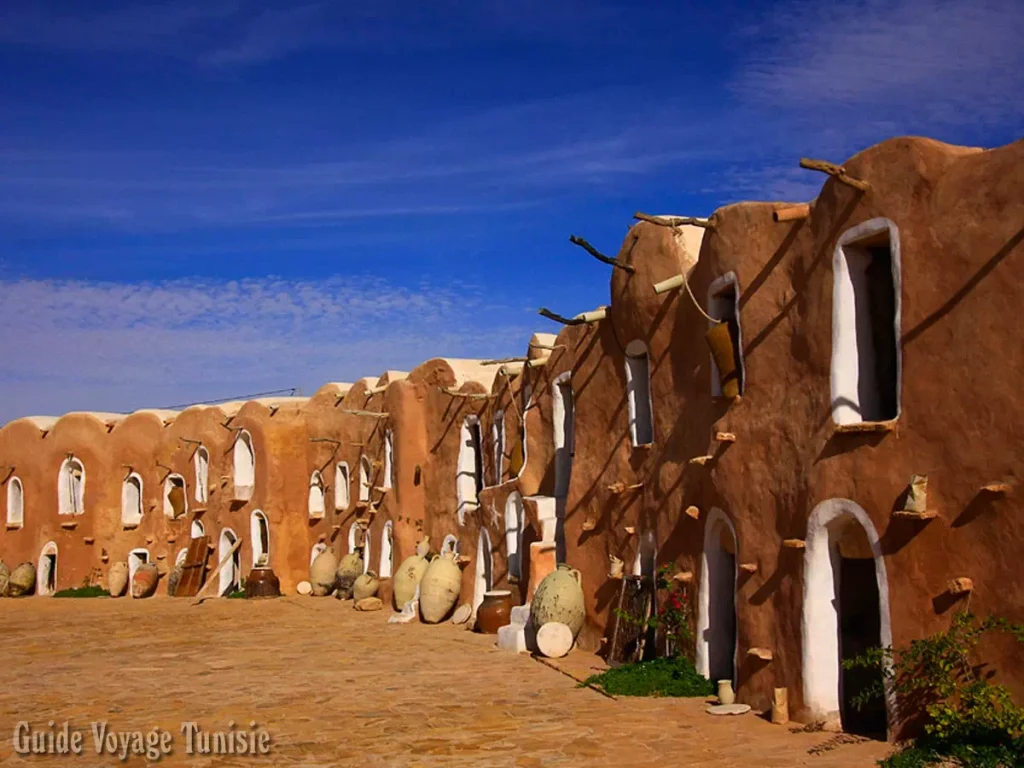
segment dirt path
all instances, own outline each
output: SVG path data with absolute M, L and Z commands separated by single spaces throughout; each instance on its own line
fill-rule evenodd
M 160 765 L 387 766 L 779 766 L 869 766 L 888 749 L 878 742 L 845 744 L 817 755 L 809 751 L 836 738 L 825 733 L 794 733 L 753 716 L 710 718 L 698 700 L 608 699 L 532 659 L 495 650 L 492 639 L 453 626 L 387 625 L 385 612 L 362 614 L 335 600 L 292 597 L 267 601 L 213 600 L 195 608 L 185 599 L 0 599 L 4 654 L 0 682 L 0 765 L 119 765 L 116 755 L 96 756 L 90 723 L 104 720 L 113 731 L 167 729 L 174 750 Z M 270 756 L 188 755 L 181 724 L 193 720 L 205 731 L 226 731 L 230 720 L 247 732 L 251 720 L 271 734 Z M 46 734 L 50 719 L 83 732 L 82 756 L 16 756 L 13 734 L 19 720 Z M 581 655 L 567 665 L 579 674 L 592 659 Z M 127 765 L 146 765 L 145 757 L 129 756 Z

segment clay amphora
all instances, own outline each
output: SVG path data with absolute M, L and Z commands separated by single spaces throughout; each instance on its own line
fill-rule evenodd
M 10 576 L 8 590 L 9 596 L 16 597 L 30 594 L 34 591 L 36 576 L 36 571 L 35 567 L 32 563 L 26 562 L 16 567 Z
M 497 634 L 500 627 L 508 625 L 511 620 L 511 610 L 513 606 L 512 593 L 506 589 L 485 592 L 483 601 L 477 609 L 477 631 L 486 634 Z
M 422 578 L 420 585 L 420 610 L 423 621 L 427 623 L 437 623 L 443 620 L 453 609 L 460 593 L 462 572 L 457 563 L 455 553 L 449 552 L 431 561 Z
M 336 583 L 339 599 L 347 599 L 351 598 L 354 583 L 359 576 L 363 574 L 363 560 L 360 552 L 346 554 L 341 560 L 336 571 Z
M 534 628 L 539 630 L 544 624 L 551 622 L 559 622 L 569 627 L 575 639 L 582 627 L 585 617 L 584 599 L 580 573 L 565 563 L 560 563 L 555 571 L 547 575 L 537 588 L 531 604 L 531 618 Z
M 10 569 L 0 560 L 0 597 L 4 597 L 8 596 L 10 573 Z
M 249 573 L 246 579 L 245 586 L 246 598 L 251 599 L 257 598 L 276 597 L 280 596 L 280 581 L 270 566 L 256 566 Z
M 136 569 L 131 581 L 131 594 L 133 598 L 145 598 L 154 594 L 156 590 L 159 577 L 158 567 L 152 563 L 143 563 Z
M 722 705 L 729 705 L 735 703 L 735 694 L 732 685 L 731 679 L 717 681 L 719 703 Z
M 396 609 L 401 610 L 407 602 L 415 598 L 416 591 L 429 565 L 428 561 L 423 556 L 413 555 L 402 562 L 392 580 L 393 584 L 394 600 Z
M 352 587 L 352 598 L 357 601 L 371 597 L 376 597 L 378 592 L 380 582 L 374 571 L 370 570 L 357 576 Z
M 736 365 L 735 350 L 729 322 L 722 322 L 711 327 L 705 334 L 713 359 L 718 370 L 722 396 L 728 398 L 733 398 L 739 395 L 739 372 Z
M 129 570 L 127 565 L 123 560 L 112 564 L 107 573 L 107 584 L 108 592 L 111 597 L 119 597 L 124 595 L 128 584 Z
M 331 594 L 336 585 L 338 562 L 332 550 L 325 550 L 316 557 L 310 567 L 310 580 L 312 587 L 312 595 L 317 596 L 325 596 Z

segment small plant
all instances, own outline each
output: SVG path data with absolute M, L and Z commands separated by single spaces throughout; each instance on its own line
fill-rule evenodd
M 948 630 L 914 641 L 906 649 L 877 648 L 842 663 L 846 669 L 862 668 L 880 670 L 881 679 L 851 702 L 859 708 L 884 695 L 887 686 L 897 696 L 901 706 L 910 707 L 925 716 L 924 736 L 881 763 L 888 768 L 904 768 L 935 764 L 950 758 L 958 759 L 963 765 L 1000 767 L 1024 764 L 1024 709 L 1015 705 L 1007 688 L 979 675 L 981 666 L 972 665 L 970 658 L 984 634 L 1005 631 L 1024 644 L 1024 626 L 995 616 L 979 621 L 971 612 L 956 613 Z
M 92 585 L 94 586 L 84 586 L 76 588 L 69 588 L 55 592 L 52 596 L 62 598 L 85 598 L 104 597 L 108 596 L 107 590 L 100 586 Z
M 226 597 L 229 599 L 243 599 L 246 597 L 246 593 L 244 589 L 239 589 L 230 593 Z
M 655 600 L 656 606 L 659 591 L 665 595 L 661 610 L 653 610 L 650 616 L 646 619 L 619 608 L 613 610 L 614 615 L 626 624 L 648 628 L 655 627 L 662 631 L 666 644 L 666 655 L 673 656 L 684 648 L 684 654 L 690 656 L 693 636 L 690 624 L 691 610 L 689 598 L 685 584 L 671 580 L 670 575 L 674 569 L 674 565 L 665 565 L 657 570 Z
M 627 664 L 590 677 L 582 685 L 595 685 L 613 695 L 632 696 L 701 697 L 714 694 L 714 685 L 698 673 L 690 659 L 677 656 Z

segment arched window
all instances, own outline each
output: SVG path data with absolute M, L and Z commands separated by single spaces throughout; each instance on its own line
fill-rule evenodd
M 252 563 L 253 567 L 269 564 L 270 529 L 266 516 L 261 510 L 257 510 L 252 513 L 250 530 L 252 545 Z
M 247 430 L 241 430 L 236 438 L 233 449 L 234 493 L 234 499 L 240 501 L 247 501 L 252 498 L 255 484 L 255 470 L 256 460 L 254 448 L 251 436 Z
M 482 453 L 480 425 L 477 416 L 468 416 L 464 421 L 461 428 L 461 436 L 457 470 L 457 515 L 460 526 L 464 524 L 467 511 L 475 510 L 479 505 L 478 495 L 482 487 Z
M 190 534 L 191 538 L 202 538 L 205 534 L 205 528 L 203 524 L 200 520 L 193 520 Z
M 555 497 L 565 498 L 568 494 L 574 451 L 574 396 L 569 372 L 567 371 L 556 378 L 554 382 L 553 397 L 553 430 L 555 454 Z
M 310 566 L 315 561 L 318 556 L 329 549 L 327 545 L 321 542 L 319 542 L 312 547 L 310 557 Z
M 832 418 L 837 425 L 895 420 L 900 413 L 901 361 L 899 340 L 901 333 L 901 272 L 899 233 L 894 224 L 886 218 L 876 218 L 857 226 L 840 236 L 833 259 L 833 307 L 831 379 Z
M 75 456 L 69 455 L 61 464 L 58 482 L 58 513 L 62 515 L 81 515 L 84 511 L 84 496 L 86 479 L 84 465 Z
M 383 488 L 393 488 L 394 476 L 394 450 L 393 431 L 389 429 L 385 432 L 384 445 L 384 471 Z
M 634 446 L 645 445 L 653 442 L 653 427 L 649 359 L 646 347 L 643 342 L 635 340 L 626 345 L 626 381 L 631 441 Z
M 521 495 L 517 492 L 513 492 L 507 498 L 505 510 L 505 531 L 508 574 L 511 579 L 518 580 L 522 578 L 522 563 L 520 550 L 523 532 L 525 512 Z
M 185 480 L 180 474 L 170 474 L 166 479 L 164 483 L 163 506 L 164 515 L 170 519 L 177 519 L 187 514 L 188 509 Z
M 135 527 L 141 523 L 143 516 L 143 480 L 138 474 L 133 472 L 124 479 L 122 485 L 121 508 L 122 526 L 127 527 Z
M 726 362 L 731 364 L 724 377 L 713 355 L 711 359 L 711 379 L 712 396 L 719 397 L 736 393 L 742 394 L 745 383 L 744 363 L 742 348 L 742 331 L 739 310 L 739 289 L 735 273 L 731 272 L 714 280 L 708 289 L 708 313 L 713 317 L 727 324 L 733 353 L 731 361 L 725 356 Z M 723 386 L 730 389 L 735 388 L 733 392 L 723 392 Z M 716 325 L 709 321 L 710 326 Z
M 372 469 L 370 460 L 367 456 L 363 455 L 360 460 L 359 467 L 359 502 L 369 502 L 370 498 Z
M 492 437 L 494 456 L 493 455 L 495 484 L 499 485 L 503 482 L 505 439 L 505 434 L 504 411 L 497 411 L 494 416 L 494 421 L 492 427 Z
M 204 446 L 200 445 L 197 449 L 193 457 L 195 476 L 195 490 L 194 497 L 196 501 L 202 504 L 208 501 L 209 452 Z
M 24 496 L 23 485 L 18 477 L 11 477 L 8 482 L 7 491 L 7 502 L 6 525 L 9 528 L 19 528 L 23 526 L 24 522 Z
M 224 596 L 237 590 L 241 582 L 241 557 L 239 549 L 235 549 L 232 555 L 219 571 L 219 595 Z M 219 540 L 218 557 L 218 562 L 223 561 L 237 540 L 237 535 L 230 529 L 223 529 Z
M 348 539 L 348 549 L 349 553 L 361 552 L 363 563 L 363 572 L 365 573 L 368 569 L 371 550 L 369 534 L 368 530 L 363 528 L 358 522 L 354 522 L 349 528 Z
M 350 481 L 349 468 L 347 462 L 341 462 L 336 465 L 334 489 L 334 504 L 335 510 L 340 511 L 347 510 L 350 504 Z
M 378 576 L 382 579 L 391 578 L 393 570 L 393 523 L 389 520 L 384 525 L 381 537 L 381 550 Z
M 308 514 L 310 518 L 322 518 L 325 513 L 324 484 L 320 470 L 314 470 L 311 475 L 309 483 L 308 502 Z
M 492 570 L 492 551 L 489 534 L 486 528 L 481 528 L 479 532 L 476 563 L 475 568 L 475 577 L 473 603 L 473 615 L 475 615 L 487 592 L 491 590 L 493 585 Z

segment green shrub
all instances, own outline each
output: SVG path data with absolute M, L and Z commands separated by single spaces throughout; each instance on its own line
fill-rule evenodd
M 612 695 L 635 696 L 700 697 L 712 695 L 715 691 L 714 685 L 698 673 L 688 658 L 676 656 L 624 665 L 590 677 L 583 684 L 596 685 Z
M 226 597 L 229 599 L 243 599 L 246 597 L 246 593 L 244 589 L 240 589 L 230 593 Z
M 69 588 L 55 592 L 52 596 L 60 598 L 82 598 L 105 597 L 109 596 L 107 590 L 100 586 L 92 585 L 94 586 L 85 586 L 77 588 Z
M 1007 632 L 1024 644 L 1024 625 L 1013 624 L 997 616 L 981 620 L 965 610 L 955 614 L 949 629 L 915 641 L 904 649 L 878 648 L 842 663 L 846 669 L 869 668 L 881 670 L 880 682 L 853 700 L 854 705 L 860 707 L 884 694 L 886 686 L 896 695 L 901 707 L 908 707 L 925 716 L 924 736 L 881 763 L 888 768 L 909 768 L 940 763 L 944 760 L 957 759 L 962 765 L 989 768 L 1024 765 L 1024 709 L 1015 705 L 1008 689 L 979 675 L 980 667 L 973 664 L 970 658 L 985 633 Z

